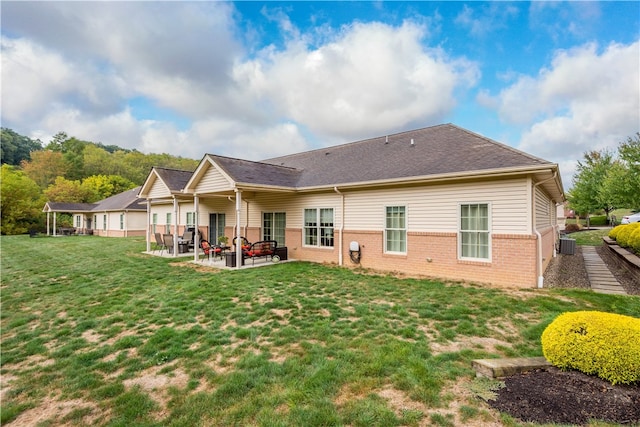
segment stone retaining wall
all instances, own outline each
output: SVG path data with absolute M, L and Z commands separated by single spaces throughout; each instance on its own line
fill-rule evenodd
M 626 249 L 619 246 L 616 241 L 606 236 L 602 238 L 606 246 L 615 256 L 618 265 L 626 270 L 640 283 L 640 257 Z

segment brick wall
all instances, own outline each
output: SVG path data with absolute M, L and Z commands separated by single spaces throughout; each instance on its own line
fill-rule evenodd
M 488 262 L 457 260 L 457 233 L 408 233 L 408 248 L 406 255 L 383 254 L 383 233 L 373 231 L 359 232 L 352 231 L 344 233 L 344 265 L 348 267 L 357 266 L 349 259 L 348 242 L 353 240 L 359 242 L 361 247 L 361 266 L 367 268 L 450 279 L 489 283 L 506 286 L 533 287 L 537 285 L 536 262 L 536 236 L 510 235 L 492 235 L 492 260 Z

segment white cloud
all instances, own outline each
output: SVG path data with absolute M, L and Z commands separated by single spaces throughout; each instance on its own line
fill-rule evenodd
M 537 76 L 522 76 L 512 85 L 501 91 L 494 101 L 498 103 L 499 116 L 507 122 L 520 124 L 525 127 L 520 143 L 519 149 L 556 162 L 581 159 L 585 151 L 607 149 L 615 150 L 620 142 L 640 129 L 640 42 L 627 45 L 613 43 L 600 52 L 594 43 L 556 53 L 549 68 L 542 69 Z M 488 106 L 488 101 L 483 97 L 483 102 Z
M 42 46 L 25 39 L 10 39 L 3 36 L 0 41 L 2 50 L 2 103 L 4 120 L 27 122 L 37 120 L 53 108 L 68 104 L 101 114 L 110 113 L 117 110 L 124 90 L 124 84 L 121 79 L 107 71 L 99 71 L 89 64 L 69 63 L 61 55 Z
M 492 2 L 481 7 L 472 8 L 465 4 L 462 10 L 455 18 L 455 23 L 460 26 L 468 29 L 471 35 L 475 37 L 484 36 L 495 31 L 506 27 L 506 22 L 513 17 L 517 16 L 519 12 L 515 6 L 502 2 Z
M 267 49 L 259 58 L 237 65 L 235 75 L 240 86 L 247 87 L 255 97 L 275 108 L 282 115 L 322 135 L 362 136 L 364 132 L 368 134 L 402 127 L 412 122 L 433 123 L 439 121 L 455 107 L 454 92 L 461 87 L 474 85 L 478 76 L 476 65 L 463 59 L 453 59 L 436 49 L 425 49 L 422 43 L 424 28 L 406 21 L 401 27 L 394 27 L 380 23 L 356 23 L 341 30 L 331 41 L 312 49 L 302 42 L 292 42 L 283 50 Z

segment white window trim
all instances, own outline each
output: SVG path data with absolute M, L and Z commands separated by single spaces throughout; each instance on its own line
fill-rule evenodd
M 458 260 L 465 261 L 488 262 L 492 262 L 492 205 L 490 202 L 482 201 L 473 201 L 469 202 L 464 202 L 458 203 L 457 210 L 457 248 Z M 487 205 L 488 213 L 488 258 L 466 257 L 462 257 L 462 235 L 461 224 L 462 220 L 461 215 L 461 205 Z
M 325 207 L 306 207 L 302 209 L 302 246 L 306 248 L 313 248 L 318 249 L 333 250 L 335 247 L 335 242 L 336 238 L 335 234 L 336 228 L 336 208 L 324 206 Z M 324 246 L 320 244 L 321 240 L 320 231 L 320 211 L 323 209 L 331 209 L 333 216 L 332 220 L 333 226 L 333 238 L 334 246 Z M 317 226 L 318 232 L 317 239 L 318 245 L 310 245 L 306 244 L 306 238 L 305 232 L 306 228 L 305 223 L 305 210 L 312 210 L 316 210 L 317 216 Z
M 406 255 L 408 251 L 408 204 L 394 204 L 392 205 L 384 205 L 383 216 L 383 253 L 387 254 L 396 255 Z M 387 215 L 387 208 L 391 207 L 400 207 L 404 208 L 405 218 L 405 226 L 404 230 L 405 238 L 405 251 L 387 251 L 387 229 L 386 225 Z

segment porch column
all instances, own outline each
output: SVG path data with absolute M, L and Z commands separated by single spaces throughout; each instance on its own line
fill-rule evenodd
M 53 236 L 56 236 L 57 233 L 56 228 L 56 224 L 57 214 L 54 210 L 53 221 Z
M 47 211 L 47 226 L 46 224 L 47 230 L 47 236 L 51 235 L 50 234 L 50 211 Z
M 177 225 L 178 217 L 177 219 L 178 211 L 178 202 L 176 198 L 174 196 L 173 201 L 173 206 L 174 210 L 173 215 L 174 219 L 173 220 L 173 244 L 174 242 L 173 249 L 173 256 L 177 256 L 178 250 L 178 230 Z
M 199 197 L 194 193 L 194 224 L 195 228 L 194 233 L 194 262 L 197 262 L 199 259 L 199 244 L 200 240 L 199 231 Z
M 149 252 L 151 251 L 151 204 L 150 199 L 147 199 L 146 207 L 147 209 L 147 224 L 146 231 L 147 229 L 146 236 L 146 251 Z
M 242 254 L 241 225 L 240 227 L 241 219 L 241 211 L 242 201 L 241 190 L 235 188 L 236 200 L 236 269 L 240 269 L 242 264 L 242 260 L 243 252 Z

